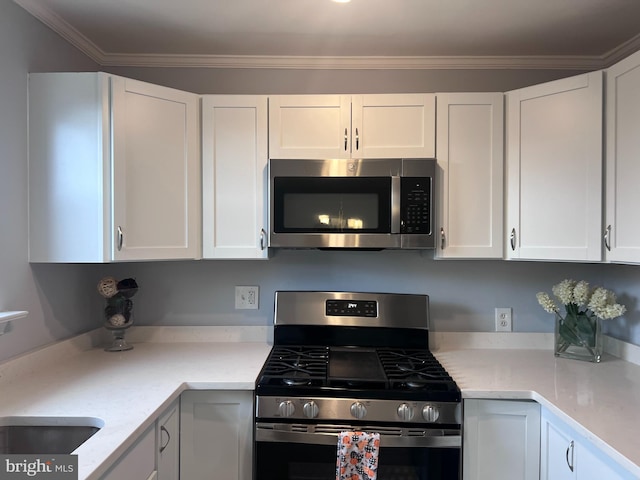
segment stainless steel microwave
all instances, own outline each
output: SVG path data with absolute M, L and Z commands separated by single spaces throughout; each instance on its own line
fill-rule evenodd
M 436 163 L 435 159 L 334 159 L 320 160 L 298 159 L 270 159 L 269 164 L 269 199 L 270 219 L 269 246 L 284 248 L 357 249 L 434 249 L 434 192 Z

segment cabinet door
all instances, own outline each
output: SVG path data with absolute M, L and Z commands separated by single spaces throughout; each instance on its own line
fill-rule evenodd
M 606 73 L 607 80 L 606 115 L 607 148 L 606 157 L 606 235 L 606 259 L 613 262 L 640 263 L 640 224 L 637 220 L 637 209 L 640 204 L 640 190 L 637 186 L 640 182 L 640 136 L 637 129 L 640 124 L 640 53 L 636 53 L 608 69 Z
M 180 439 L 181 445 L 180 478 L 192 480 L 251 480 L 253 460 L 253 392 L 247 391 L 186 391 L 181 397 Z
M 157 449 L 157 480 L 177 480 L 179 477 L 179 410 L 178 403 L 176 400 L 158 420 L 156 445 Z
M 575 480 L 576 476 L 575 466 L 576 464 L 576 444 L 570 431 L 561 424 L 551 419 L 547 414 L 544 408 L 542 412 L 541 433 L 541 465 L 540 480 Z
M 435 158 L 435 94 L 390 94 L 388 95 L 360 95 L 352 97 L 351 154 L 352 158 Z
M 198 95 L 114 76 L 112 83 L 113 133 L 113 199 L 114 243 L 113 256 L 115 260 L 182 259 L 197 257 L 199 246 L 198 234 L 200 187 L 198 137 Z
M 503 143 L 504 101 L 502 93 L 452 93 L 448 94 L 437 94 L 438 109 L 437 118 L 437 161 L 439 169 L 437 176 L 439 212 L 437 216 L 440 228 L 436 251 L 436 258 L 503 258 Z
M 155 425 L 147 430 L 140 438 L 116 463 L 102 478 L 102 480 L 147 480 L 153 477 L 156 471 L 155 464 Z
M 266 236 L 267 214 L 266 186 L 267 182 L 267 96 L 204 96 L 202 104 L 203 180 L 203 257 L 235 259 L 254 258 L 267 258 L 267 240 Z
M 539 480 L 540 428 L 540 406 L 536 402 L 524 401 L 480 400 L 464 400 L 463 470 L 463 480 Z
M 295 158 L 306 159 L 349 158 L 351 147 L 351 101 L 350 96 L 330 95 L 295 95 L 291 96 L 269 96 L 269 158 Z
M 599 450 L 588 440 L 552 414 L 548 410 L 543 408 L 541 414 L 542 431 L 541 440 L 541 471 L 540 480 L 632 480 L 637 478 L 620 466 Z
M 602 72 L 594 72 L 517 90 L 507 93 L 507 193 L 506 257 L 512 259 L 564 260 L 569 261 L 601 261 L 602 147 Z

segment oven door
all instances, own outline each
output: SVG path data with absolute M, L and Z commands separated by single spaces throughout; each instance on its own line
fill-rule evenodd
M 380 446 L 377 480 L 451 480 L 460 479 L 461 463 L 461 439 L 460 430 L 430 430 L 419 427 L 414 428 L 331 425 L 290 424 L 257 422 L 255 434 L 255 450 L 256 460 L 254 480 L 334 480 L 336 476 L 336 462 L 338 435 L 341 431 L 359 430 L 380 433 Z

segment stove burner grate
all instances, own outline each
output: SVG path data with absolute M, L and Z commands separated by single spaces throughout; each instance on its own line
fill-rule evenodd
M 382 348 L 377 350 L 391 389 L 414 389 L 444 391 L 457 390 L 456 384 L 429 350 L 423 349 L 396 349 Z
M 262 373 L 262 381 L 271 384 L 278 384 L 286 386 L 301 386 L 317 384 L 321 384 L 326 377 L 328 358 L 328 347 L 308 347 L 304 346 L 282 347 L 275 346 L 268 360 Z

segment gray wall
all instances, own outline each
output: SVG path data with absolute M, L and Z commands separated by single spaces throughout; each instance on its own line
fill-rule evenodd
M 200 94 L 313 94 L 336 93 L 348 94 L 359 93 L 419 93 L 465 91 L 506 91 L 547 81 L 579 74 L 582 71 L 570 70 L 386 70 L 293 70 L 180 68 L 142 68 L 108 67 L 104 70 L 119 75 L 168 86 Z
M 60 266 L 42 271 L 43 277 L 27 263 L 27 73 L 31 71 L 64 70 L 96 70 L 96 65 L 9 0 L 0 0 L 0 300 L 0 310 L 29 310 L 29 317 L 12 323 L 13 331 L 0 337 L 0 360 L 91 328 L 85 320 L 91 307 L 87 294 L 76 295 L 85 291 L 89 270 L 72 266 Z M 51 296 L 42 295 L 47 289 Z
M 135 277 L 142 288 L 134 299 L 136 323 L 147 325 L 264 325 L 272 322 L 273 292 L 279 289 L 311 289 L 416 292 L 429 294 L 432 302 L 432 328 L 442 331 L 492 331 L 494 307 L 513 306 L 515 331 L 552 331 L 554 318 L 542 311 L 535 301 L 535 293 L 568 276 L 613 286 L 633 312 L 607 325 L 612 334 L 640 345 L 640 324 L 637 301 L 640 295 L 639 269 L 634 266 L 619 266 L 490 261 L 434 261 L 428 254 L 413 252 L 351 252 L 281 251 L 268 261 L 219 261 L 134 263 L 115 265 L 29 265 L 27 261 L 27 73 L 31 71 L 94 71 L 98 67 L 10 1 L 0 0 L 0 203 L 0 310 L 30 310 L 28 318 L 15 323 L 11 333 L 0 337 L 0 361 L 28 350 L 101 326 L 104 303 L 94 287 L 103 275 L 112 274 L 118 278 Z M 106 68 L 102 70 L 199 93 L 222 93 L 243 94 L 432 92 L 439 91 L 504 91 L 579 73 L 575 71 L 498 70 L 338 71 L 175 69 L 147 68 Z M 260 285 L 260 308 L 256 311 L 236 311 L 233 307 L 234 285 Z
M 539 290 L 551 291 L 551 286 L 565 278 L 584 279 L 596 284 L 603 284 L 603 265 L 557 264 L 534 262 L 432 260 L 432 253 L 409 251 L 353 252 L 302 250 L 280 250 L 267 261 L 237 261 L 207 260 L 196 262 L 133 263 L 103 266 L 101 273 L 113 275 L 118 279 L 135 277 L 141 289 L 133 299 L 136 323 L 150 325 L 227 325 L 231 324 L 269 325 L 273 318 L 273 299 L 275 290 L 342 290 L 429 294 L 431 306 L 431 327 L 438 331 L 494 331 L 494 308 L 499 307 L 512 307 L 514 332 L 547 332 L 553 330 L 553 316 L 544 312 L 538 304 L 535 295 Z M 236 285 L 260 285 L 259 310 L 234 310 L 234 289 Z

